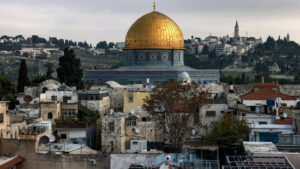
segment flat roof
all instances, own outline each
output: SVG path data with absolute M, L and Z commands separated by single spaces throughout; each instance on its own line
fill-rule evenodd
M 278 152 L 278 150 L 276 146 L 271 142 L 243 142 L 243 145 L 246 152 L 248 151 L 252 153 L 265 152 Z

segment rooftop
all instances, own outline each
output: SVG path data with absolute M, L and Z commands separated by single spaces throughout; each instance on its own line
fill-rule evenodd
M 266 87 L 273 88 L 277 87 L 277 84 L 275 83 L 254 83 L 253 87 L 256 88 L 265 88 Z
M 76 92 L 79 94 L 101 94 L 108 93 L 108 91 L 106 90 L 80 90 Z
M 25 160 L 23 158 L 18 156 L 15 156 L 10 158 L 8 157 L 1 157 L 0 160 L 0 167 L 1 169 L 4 168 L 8 168 L 13 166 Z
M 295 98 L 281 93 L 282 92 L 278 92 L 270 88 L 264 88 L 259 90 L 250 92 L 241 96 L 240 95 L 241 99 L 246 100 L 267 100 L 271 98 L 276 99 L 278 97 L 279 97 L 283 100 L 296 100 Z
M 278 150 L 276 146 L 271 142 L 243 142 L 244 148 L 246 152 L 247 152 L 247 151 L 252 153 L 265 152 L 278 152 Z
M 71 154 L 77 150 L 79 150 L 78 154 L 95 154 L 99 153 L 95 150 L 94 150 L 83 144 L 67 144 L 53 143 L 55 144 L 50 144 L 50 148 L 49 145 L 44 146 L 40 146 L 38 151 L 42 154 L 46 154 L 50 152 L 54 152 L 56 154 L 70 153 Z M 77 154 L 76 152 L 75 154 Z

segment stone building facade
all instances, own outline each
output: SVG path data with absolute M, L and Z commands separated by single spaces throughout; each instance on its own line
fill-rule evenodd
M 61 103 L 59 102 L 42 102 L 44 103 L 40 103 L 41 120 L 42 119 L 44 121 L 51 121 L 53 124 L 55 119 L 59 119 L 61 116 Z
M 101 116 L 103 116 L 109 112 L 110 105 L 110 101 L 108 91 L 98 90 L 86 90 L 81 91 L 78 91 L 79 108 L 81 107 L 84 112 L 91 111 L 99 112 Z
M 124 104 L 123 109 L 123 113 L 130 113 L 131 111 L 135 111 L 143 106 L 144 102 L 144 98 L 145 100 L 148 96 L 149 98 L 149 92 L 145 91 L 139 91 L 139 89 L 132 89 L 130 90 L 124 91 L 123 96 Z

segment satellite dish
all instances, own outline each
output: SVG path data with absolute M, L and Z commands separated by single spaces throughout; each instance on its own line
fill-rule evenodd
M 288 114 L 284 112 L 283 115 L 284 118 L 287 118 L 288 116 Z
M 114 110 L 112 109 L 110 109 L 110 115 L 113 115 L 114 114 Z
M 135 131 L 138 135 L 140 132 L 141 132 L 139 128 L 136 128 Z
M 32 101 L 32 97 L 28 95 L 24 96 L 23 100 L 27 103 L 30 103 Z
M 168 154 L 165 158 L 166 163 L 167 162 L 170 162 L 171 160 L 171 156 L 169 155 Z
M 195 135 L 196 133 L 195 129 L 193 129 L 191 133 L 193 134 L 191 135 Z
M 134 115 L 135 114 L 135 110 L 132 109 L 131 111 L 131 115 Z
M 45 144 L 50 143 L 55 141 L 55 136 L 51 135 L 44 135 L 46 136 L 42 136 L 39 141 L 41 144 Z

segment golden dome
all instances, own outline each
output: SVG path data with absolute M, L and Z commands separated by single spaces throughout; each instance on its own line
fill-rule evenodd
M 158 12 L 154 11 L 145 15 L 140 18 L 132 25 L 127 33 L 125 43 L 125 50 L 134 49 L 184 49 L 184 40 L 183 35 L 180 29 L 176 23 L 172 19 L 165 15 Z

